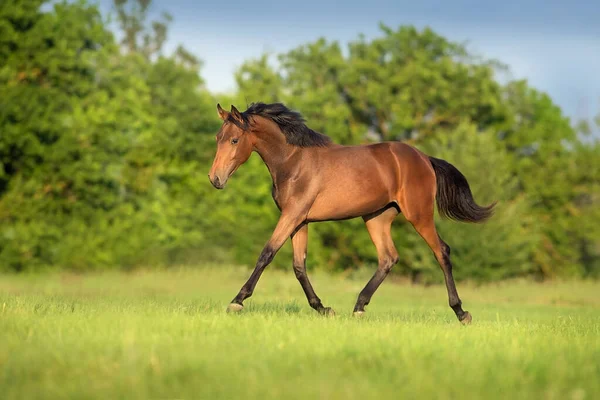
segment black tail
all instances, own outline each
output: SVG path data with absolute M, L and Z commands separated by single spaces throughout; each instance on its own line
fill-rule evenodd
M 437 190 L 436 199 L 439 212 L 442 216 L 459 221 L 476 223 L 485 221 L 492 216 L 494 207 L 496 202 L 484 207 L 477 205 L 474 199 L 469 185 L 466 178 L 456 167 L 444 160 L 438 159 L 433 157 L 429 157 L 431 163 L 435 172 L 437 183 Z

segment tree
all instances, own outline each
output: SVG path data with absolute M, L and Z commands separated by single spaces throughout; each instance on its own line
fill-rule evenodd
M 0 85 L 7 96 L 2 98 L 0 123 L 5 134 L 0 139 L 0 153 L 3 161 L 2 188 L 0 203 L 1 235 L 6 239 L 0 245 L 0 264 L 7 268 L 18 269 L 57 266 L 84 269 L 170 262 L 171 256 L 178 248 L 196 246 L 202 238 L 201 232 L 191 226 L 190 214 L 201 193 L 189 189 L 196 186 L 196 168 L 208 161 L 206 148 L 207 132 L 214 133 L 218 127 L 217 118 L 207 112 L 212 98 L 204 91 L 198 72 L 200 62 L 193 62 L 182 47 L 171 58 L 159 55 L 161 39 L 143 40 L 144 46 L 134 51 L 120 52 L 111 32 L 106 29 L 97 9 L 84 3 L 56 4 L 51 12 L 40 12 L 41 1 L 33 9 L 14 3 L 2 8 L 1 25 L 9 34 L 1 47 L 8 60 L 2 68 Z M 137 40 L 135 35 L 129 34 L 129 40 Z M 133 25 L 145 23 L 138 18 Z M 150 53 L 148 43 L 154 44 Z
M 74 213 L 82 213 L 82 219 L 90 216 L 83 211 L 92 208 L 111 208 L 119 199 L 119 179 L 112 173 L 120 167 L 119 155 L 124 151 L 125 142 L 78 129 L 82 118 L 118 120 L 93 106 L 94 99 L 107 101 L 106 93 L 96 92 L 103 81 L 95 74 L 100 65 L 109 59 L 114 50 L 111 33 L 104 29 L 98 9 L 82 4 L 55 4 L 53 13 L 41 13 L 41 1 L 26 3 L 13 1 L 4 4 L 0 10 L 0 25 L 4 32 L 1 47 L 4 60 L 0 74 L 0 86 L 4 95 L 0 101 L 0 129 L 3 133 L 0 138 L 0 158 L 2 162 L 0 212 L 4 237 L 8 239 L 0 246 L 0 259 L 2 263 L 16 269 L 55 262 L 58 251 L 56 246 L 61 239 L 59 224 Z M 82 125 L 87 128 L 89 119 Z

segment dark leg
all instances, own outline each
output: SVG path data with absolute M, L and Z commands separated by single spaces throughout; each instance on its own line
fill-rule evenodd
M 252 295 L 256 285 L 266 266 L 268 266 L 274 257 L 275 253 L 274 249 L 268 244 L 263 249 L 256 264 L 255 268 L 250 277 L 240 290 L 229 306 L 227 311 L 240 311 L 243 307 L 243 301 Z
M 306 272 L 307 241 L 308 239 L 308 224 L 304 224 L 292 235 L 293 257 L 293 267 L 296 277 L 300 283 L 311 307 L 323 315 L 335 315 L 335 312 L 331 308 L 323 306 L 321 301 L 315 292 L 310 282 Z
M 437 233 L 432 215 L 425 218 L 419 219 L 415 221 L 411 221 L 414 227 L 427 243 L 432 250 L 443 272 L 447 289 L 450 307 L 452 308 L 460 322 L 464 324 L 469 324 L 472 318 L 469 312 L 462 309 L 462 303 L 457 292 L 452 273 L 452 265 L 450 259 L 450 247 L 441 239 Z
M 379 263 L 378 269 L 359 295 L 354 310 L 354 316 L 361 316 L 364 312 L 364 307 L 368 305 L 374 293 L 381 284 L 391 269 L 398 261 L 398 254 L 391 237 L 391 225 L 393 220 L 399 212 L 393 207 L 364 218 L 365 222 L 371 238 L 377 249 Z
M 270 239 L 263 249 L 259 257 L 254 270 L 248 280 L 242 287 L 239 292 L 229 305 L 227 311 L 232 312 L 241 311 L 243 308 L 243 301 L 252 295 L 256 285 L 265 268 L 270 264 L 276 254 L 283 245 L 285 241 L 300 224 L 302 222 L 300 218 L 294 215 L 286 214 L 282 214 L 274 231 Z

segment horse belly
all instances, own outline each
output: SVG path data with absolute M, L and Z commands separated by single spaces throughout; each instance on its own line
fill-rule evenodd
M 393 189 L 380 174 L 374 173 L 365 174 L 359 172 L 355 174 L 337 174 L 331 177 L 315 200 L 308 214 L 308 221 L 338 220 L 359 217 L 376 211 L 396 200 L 392 198 Z

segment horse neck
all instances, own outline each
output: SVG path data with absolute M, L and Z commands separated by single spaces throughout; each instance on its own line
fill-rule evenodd
M 279 172 L 283 169 L 289 170 L 286 166 L 287 162 L 292 154 L 300 150 L 300 147 L 289 145 L 286 141 L 285 137 L 277 128 L 269 127 L 268 128 L 255 133 L 256 139 L 254 146 L 254 150 L 258 153 L 267 167 L 272 177 L 274 182 L 276 182 L 276 178 Z

